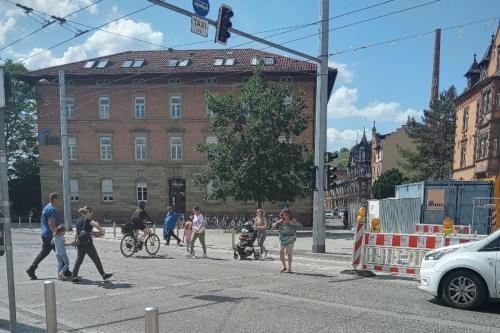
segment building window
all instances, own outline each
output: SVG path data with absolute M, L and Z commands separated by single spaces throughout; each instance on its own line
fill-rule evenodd
M 493 140 L 492 157 L 495 158 L 498 156 L 498 140 L 496 139 Z
M 142 201 L 147 201 L 147 183 L 143 182 L 139 182 L 136 186 L 137 191 L 137 199 L 139 202 Z
M 68 137 L 68 159 L 71 160 L 77 160 L 77 146 L 76 137 Z
M 68 120 L 71 120 L 75 118 L 75 113 L 74 98 L 72 97 L 67 97 L 65 100 L 65 106 L 66 116 Z
M 282 76 L 284 77 L 280 77 L 280 82 L 285 83 L 293 83 L 294 81 L 293 77 L 287 76 Z
M 206 139 L 206 144 L 209 145 L 213 145 L 211 146 L 218 144 L 218 138 L 215 136 L 207 136 Z M 207 151 L 207 159 L 211 159 L 213 157 L 213 153 L 212 153 L 209 148 L 209 151 Z
M 466 166 L 466 142 L 464 142 L 461 144 L 460 157 L 460 167 L 463 168 Z
M 99 111 L 100 119 L 109 119 L 110 117 L 110 104 L 109 97 L 107 96 L 100 96 L 99 99 Z
M 71 179 L 70 182 L 70 200 L 74 202 L 79 200 L 79 184 L 77 179 Z
M 462 131 L 466 131 L 468 129 L 469 113 L 469 107 L 465 107 L 463 113 L 463 118 Z
M 182 138 L 180 137 L 171 137 L 170 140 L 170 146 L 171 156 L 171 160 L 182 160 Z
M 481 107 L 480 100 L 479 98 L 476 102 L 476 125 L 479 121 L 479 119 L 481 115 Z
M 134 98 L 135 110 L 135 117 L 138 119 L 145 118 L 145 97 L 136 97 Z
M 170 99 L 170 104 L 171 118 L 180 118 L 181 116 L 181 97 L 179 96 L 171 96 Z
M 113 200 L 113 181 L 110 179 L 103 179 L 102 182 L 102 200 L 106 202 L 114 201 Z
M 135 137 L 135 160 L 146 160 L 147 156 L 146 151 L 147 153 L 147 144 L 146 137 L 144 136 L 139 136 Z
M 100 159 L 103 160 L 111 160 L 112 158 L 112 141 L 111 137 L 107 136 L 101 136 L 100 139 Z
M 497 92 L 497 97 L 496 106 L 497 110 L 500 110 L 500 91 L 498 94 Z
M 478 134 L 477 149 L 477 159 L 483 159 L 488 157 L 489 145 L 489 137 L 488 133 L 484 133 L 479 135 Z
M 207 202 L 212 203 L 216 203 L 217 201 L 217 200 L 214 195 L 214 191 L 216 186 L 216 184 L 214 180 L 210 180 L 207 185 Z

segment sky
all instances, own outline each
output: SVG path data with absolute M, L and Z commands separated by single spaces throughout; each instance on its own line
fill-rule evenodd
M 408 116 L 413 116 L 418 120 L 429 103 L 434 43 L 434 29 L 442 28 L 441 46 L 440 91 L 454 84 L 459 92 L 463 92 L 466 82 L 463 76 L 472 62 L 474 53 L 481 59 L 499 25 L 500 13 L 500 0 L 330 0 L 329 19 L 329 64 L 340 71 L 328 104 L 328 150 L 333 151 L 345 146 L 349 148 L 359 141 L 366 126 L 368 140 L 375 120 L 378 133 L 390 133 L 405 123 Z M 210 26 L 208 39 L 190 32 L 190 18 L 141 0 L 0 0 L 0 62 L 10 59 L 21 61 L 31 70 L 129 50 L 152 50 L 171 47 L 175 49 L 210 48 L 255 48 L 295 57 L 279 50 L 269 48 L 232 34 L 226 46 L 213 43 L 215 29 Z M 232 7 L 234 14 L 232 19 L 233 27 L 294 49 L 313 56 L 319 56 L 318 24 L 321 0 L 209 0 L 210 11 L 207 17 L 216 20 L 219 6 L 223 3 Z M 72 22 L 62 25 L 55 23 L 12 45 L 7 45 L 43 26 L 44 19 L 51 19 L 42 13 L 63 17 L 87 6 L 87 8 L 66 18 Z M 166 0 L 172 4 L 193 12 L 192 0 Z M 12 3 L 24 5 L 37 10 L 29 15 Z M 98 30 L 92 30 L 74 38 L 76 33 L 114 21 Z M 50 50 L 41 52 L 58 44 Z

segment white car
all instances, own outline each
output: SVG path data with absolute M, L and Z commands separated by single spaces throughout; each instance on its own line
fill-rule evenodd
M 437 249 L 425 255 L 420 271 L 420 289 L 429 293 L 439 300 L 443 299 L 448 306 L 464 309 L 473 309 L 478 307 L 489 299 L 500 298 L 500 229 L 481 240 Z
M 325 218 L 333 219 L 334 217 L 334 213 L 331 211 L 325 211 Z

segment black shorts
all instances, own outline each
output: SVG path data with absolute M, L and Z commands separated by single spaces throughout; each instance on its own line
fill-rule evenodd
M 143 231 L 146 227 L 143 221 L 135 221 L 134 224 L 136 230 L 140 230 Z

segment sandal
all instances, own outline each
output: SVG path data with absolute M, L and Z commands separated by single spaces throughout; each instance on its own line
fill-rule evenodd
M 291 274 L 295 274 L 294 273 L 290 268 L 289 270 L 288 268 L 287 273 Z
M 286 272 L 288 270 L 286 269 L 288 268 L 284 267 L 279 271 L 282 273 Z

